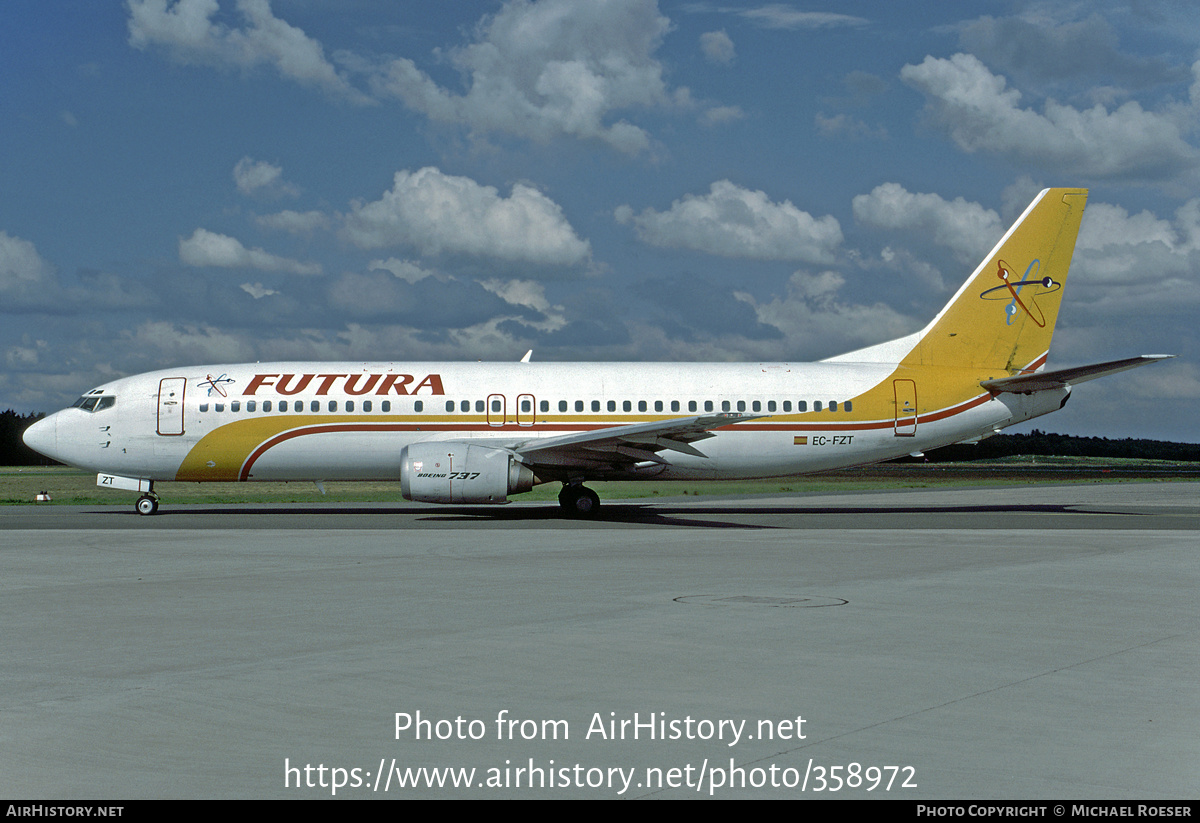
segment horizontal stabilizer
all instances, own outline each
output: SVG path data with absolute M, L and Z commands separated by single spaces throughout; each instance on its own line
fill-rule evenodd
M 1142 356 L 1096 364 L 996 379 L 981 381 L 980 385 L 991 392 L 998 393 L 1002 392 L 1023 393 L 1057 389 L 1127 370 L 1158 361 L 1171 358 L 1176 355 L 1142 355 Z

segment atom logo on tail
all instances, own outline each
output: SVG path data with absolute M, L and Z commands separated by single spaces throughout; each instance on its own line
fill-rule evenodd
M 980 298 L 988 300 L 1011 299 L 1006 309 L 1006 325 L 1011 325 L 1019 309 L 1041 328 L 1046 326 L 1045 316 L 1037 302 L 1037 297 L 1057 292 L 1063 285 L 1049 277 L 1037 278 L 1040 267 L 1040 259 L 1034 259 L 1029 265 L 1024 275 L 1020 281 L 1013 282 L 1009 264 L 1002 260 L 997 261 L 997 276 L 1004 284 L 986 290 L 980 294 Z M 1023 300 L 1022 293 L 1023 289 L 1027 290 Z

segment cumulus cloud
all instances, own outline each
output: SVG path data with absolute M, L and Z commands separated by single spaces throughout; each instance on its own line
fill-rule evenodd
M 378 200 L 368 203 L 355 203 L 345 219 L 345 237 L 362 250 L 400 245 L 413 246 L 424 255 L 457 254 L 547 265 L 570 266 L 585 262 L 590 254 L 590 243 L 579 238 L 563 215 L 561 207 L 536 189 L 523 184 L 514 184 L 510 197 L 502 197 L 494 187 L 484 186 L 467 177 L 447 175 L 432 166 L 413 172 L 396 172 L 393 187 Z
M 832 215 L 817 219 L 794 206 L 790 201 L 775 204 L 762 192 L 739 187 L 726 179 L 712 183 L 708 195 L 686 195 L 662 213 L 649 208 L 636 216 L 628 204 L 620 207 L 613 213 L 618 222 L 633 225 L 640 239 L 655 246 L 687 248 L 727 257 L 738 257 L 765 260 L 791 260 L 813 262 L 829 262 L 843 239 L 839 223 Z
M 262 283 L 244 283 L 240 285 L 240 288 L 256 300 L 262 299 L 263 297 L 278 294 L 278 291 L 264 287 Z
M 435 272 L 423 268 L 413 261 L 397 259 L 393 256 L 385 260 L 374 260 L 369 263 L 368 270 L 373 271 L 381 270 L 388 271 L 398 278 L 412 284 L 431 276 L 436 276 Z
M 680 275 L 647 278 L 640 283 L 636 291 L 653 305 L 657 324 L 668 339 L 697 342 L 719 338 L 762 340 L 780 339 L 783 335 L 776 326 L 760 322 L 752 305 L 752 298 L 731 288 L 726 284 L 712 281 L 702 275 Z
M 0 291 L 16 291 L 47 284 L 53 276 L 53 269 L 39 255 L 33 243 L 18 237 L 11 236 L 0 230 Z
M 900 73 L 903 81 L 927 95 L 928 112 L 962 150 L 971 153 L 979 151 L 1003 155 L 1019 163 L 1054 169 L 1058 172 L 1121 179 L 1166 179 L 1196 166 L 1198 152 L 1182 138 L 1180 122 L 1173 115 L 1148 112 L 1132 100 L 1111 111 L 1099 105 L 1083 111 L 1048 99 L 1041 114 L 1020 106 L 1021 92 L 1007 86 L 1006 78 L 992 74 L 975 56 L 959 53 L 946 60 L 927 56 L 920 65 L 906 65 Z
M 734 43 L 724 30 L 703 33 L 700 38 L 701 49 L 704 55 L 710 62 L 727 65 L 733 62 L 735 55 Z
M 849 302 L 838 297 L 846 278 L 837 272 L 825 271 L 814 274 L 797 270 L 790 278 L 784 295 L 761 302 L 747 294 L 738 294 L 739 299 L 752 307 L 760 323 L 776 327 L 781 331 L 791 352 L 803 352 L 827 356 L 902 336 L 920 327 L 918 322 L 881 303 L 868 305 Z
M 1173 220 L 1162 219 L 1148 211 L 1132 214 L 1118 206 L 1101 203 L 1089 203 L 1083 217 L 1068 287 L 1082 315 L 1127 318 L 1131 316 L 1160 318 L 1160 331 L 1171 317 L 1181 317 L 1188 330 L 1178 337 L 1190 336 L 1196 310 L 1200 303 L 1200 280 L 1195 273 L 1200 270 L 1200 199 L 1191 199 L 1178 209 Z
M 428 277 L 412 284 L 381 271 L 369 273 L 346 272 L 328 286 L 328 303 L 342 317 L 364 320 L 398 323 L 439 335 L 453 329 L 461 329 L 514 314 L 515 308 L 474 280 Z
M 743 110 L 737 106 L 714 106 L 706 110 L 701 117 L 701 123 L 706 126 L 715 126 L 741 119 L 745 116 Z
M 305 275 L 321 274 L 320 264 L 302 262 L 270 254 L 258 248 L 248 249 L 237 239 L 198 227 L 190 238 L 179 240 L 179 254 L 181 261 L 188 265 L 198 267 L 251 268 L 268 271 L 277 271 Z
M 961 262 L 976 263 L 989 251 L 1003 234 L 1005 228 L 998 213 L 959 197 L 949 201 L 936 194 L 911 193 L 896 183 L 884 183 L 870 193 L 856 196 L 852 202 L 855 219 L 863 225 L 911 234 L 916 233 L 930 238 L 940 246 L 950 249 Z
M 639 153 L 651 145 L 646 131 L 624 120 L 610 121 L 615 112 L 633 107 L 657 107 L 671 104 L 661 66 L 652 56 L 669 28 L 669 21 L 659 14 L 655 0 L 610 0 L 604 3 L 581 3 L 574 0 L 511 0 L 477 27 L 477 41 L 448 53 L 449 61 L 465 77 L 467 92 L 460 95 L 439 85 L 408 58 L 394 59 L 375 80 L 376 93 L 397 97 L 410 107 L 439 122 L 462 124 L 477 133 L 499 132 L 544 141 L 562 135 L 600 140 L 625 153 Z
M 755 8 L 738 11 L 740 16 L 762 27 L 772 29 L 822 29 L 846 27 L 856 27 L 868 24 L 868 20 L 860 17 L 828 12 L 804 12 L 783 4 L 769 4 Z
M 179 364 L 200 362 L 221 363 L 238 362 L 255 359 L 252 346 L 245 340 L 226 331 L 208 325 L 178 324 L 166 321 L 148 321 L 140 324 L 135 329 L 122 331 L 114 342 L 116 347 L 141 353 L 150 352 L 162 362 Z
M 563 315 L 563 306 L 552 306 L 545 295 L 544 285 L 536 281 L 520 279 L 505 280 L 495 278 L 478 282 L 482 287 L 500 297 L 507 303 L 511 305 L 530 309 L 542 315 L 543 319 L 539 321 L 533 321 L 523 318 L 512 318 L 519 323 L 544 332 L 554 331 L 565 326 L 567 321 Z
M 250 196 L 255 195 L 278 196 L 282 195 L 295 196 L 299 194 L 298 188 L 282 180 L 282 168 L 264 161 L 256 161 L 246 155 L 237 163 L 233 171 L 233 178 L 240 193 Z
M 326 58 L 322 46 L 299 29 L 274 16 L 267 0 L 237 0 L 236 7 L 244 25 L 234 28 L 213 20 L 219 9 L 218 0 L 128 0 L 128 18 L 129 44 L 138 49 L 161 47 L 177 62 L 243 69 L 269 64 L 285 78 L 320 89 L 336 97 L 360 104 L 371 102 L 369 97 L 353 88 Z
M 819 112 L 815 117 L 815 122 L 818 132 L 824 137 L 830 138 L 847 137 L 853 139 L 877 139 L 882 140 L 887 138 L 887 130 L 883 127 L 872 127 L 860 119 L 843 113 L 827 116 Z
M 996 18 L 986 15 L 964 25 L 960 32 L 960 42 L 964 50 L 1014 75 L 1037 81 L 1059 81 L 1076 77 L 1087 77 L 1092 84 L 1097 76 L 1113 77 L 1126 86 L 1143 86 L 1183 79 L 1178 68 L 1167 66 L 1161 58 L 1138 58 L 1121 53 L 1116 28 L 1098 12 L 1079 20 L 1057 20 L 1050 15 L 1055 12 L 1071 13 L 1074 9 L 1066 6 L 1060 9 L 1045 7 L 1027 9 L 1019 16 Z

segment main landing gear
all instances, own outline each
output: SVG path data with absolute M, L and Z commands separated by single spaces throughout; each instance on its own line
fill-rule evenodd
M 559 504 L 568 515 L 580 517 L 587 517 L 594 516 L 598 511 L 600 504 L 599 497 L 595 492 L 579 483 L 564 483 L 562 490 L 559 495 Z
M 145 494 L 136 501 L 135 508 L 138 514 L 143 515 L 151 515 L 156 513 L 159 507 L 159 498 L 157 494 L 150 492 Z

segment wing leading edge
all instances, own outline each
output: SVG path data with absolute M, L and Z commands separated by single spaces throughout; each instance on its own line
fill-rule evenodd
M 708 415 L 604 428 L 547 439 L 531 440 L 514 446 L 513 450 L 526 465 L 552 467 L 583 467 L 601 464 L 626 464 L 642 462 L 667 463 L 657 452 L 667 450 L 702 458 L 708 457 L 691 443 L 715 436 L 711 430 L 767 416 L 736 413 L 720 413 Z

